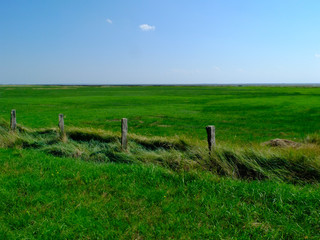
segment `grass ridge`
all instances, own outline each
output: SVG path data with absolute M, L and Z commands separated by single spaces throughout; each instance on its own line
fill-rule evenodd
M 5 148 L 12 148 L 35 149 L 54 156 L 78 158 L 87 161 L 125 163 L 133 163 L 156 164 L 177 171 L 190 171 L 194 170 L 207 171 L 212 173 L 237 179 L 257 180 L 272 179 L 286 182 L 303 184 L 320 182 L 320 138 L 318 134 L 307 136 L 303 143 L 296 147 L 273 147 L 256 144 L 238 145 L 231 143 L 219 143 L 210 156 L 205 142 L 178 136 L 172 137 L 147 137 L 129 133 L 128 151 L 121 151 L 120 134 L 100 129 L 71 127 L 66 129 L 67 140 L 62 141 L 57 128 L 32 129 L 19 125 L 16 132 L 11 131 L 7 123 L 0 121 L 0 147 Z

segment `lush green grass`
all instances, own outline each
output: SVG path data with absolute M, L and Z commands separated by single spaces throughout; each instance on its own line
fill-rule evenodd
M 34 150 L 14 150 L 0 149 L 0 239 L 152 239 L 156 238 L 201 239 L 320 239 L 320 196 L 319 185 L 294 186 L 282 183 L 263 181 L 246 182 L 217 177 L 211 174 L 200 174 L 189 172 L 177 173 L 150 165 L 102 164 L 49 156 Z
M 0 91 L 0 147 L 0 239 L 158 239 L 320 239 L 320 143 L 319 126 L 320 106 L 320 88 L 268 87 L 85 87 L 33 86 L 29 87 L 1 86 Z M 218 145 L 210 156 L 207 151 L 205 128 L 208 124 L 216 124 Z M 122 151 L 119 140 L 121 117 L 129 118 L 129 151 Z M 301 142 L 297 147 L 272 147 L 261 145 L 263 141 L 278 137 L 286 138 Z M 57 132 L 58 113 L 65 113 L 66 137 L 61 138 Z M 10 111 L 13 107 L 17 110 L 18 130 L 12 133 L 9 128 Z
M 11 132 L 9 124 L 0 121 L 0 147 L 34 149 L 54 156 L 79 158 L 86 161 L 106 163 L 112 162 L 134 164 L 132 163 L 156 164 L 178 172 L 196 170 L 200 172 L 209 172 L 218 175 L 227 176 L 237 179 L 262 180 L 267 179 L 297 184 L 316 183 L 320 182 L 320 143 L 318 135 L 310 135 L 299 145 L 295 147 L 273 147 L 256 144 L 245 144 L 240 145 L 232 144 L 218 144 L 210 155 L 205 142 L 197 141 L 190 139 L 175 137 L 148 137 L 129 134 L 128 149 L 123 151 L 120 144 L 120 135 L 103 130 L 75 128 L 68 128 L 62 137 L 57 128 L 40 129 L 36 130 L 19 126 L 15 132 Z
M 318 131 L 320 125 L 319 121 L 320 115 L 320 88 L 284 87 L 88 87 L 34 86 L 26 87 L 2 86 L 0 90 L 0 117 L 9 119 L 11 109 L 16 108 L 19 123 L 29 127 L 36 128 L 57 126 L 58 113 L 64 113 L 66 117 L 65 122 L 67 126 L 90 127 L 115 131 L 119 131 L 119 119 L 125 117 L 129 118 L 129 131 L 141 135 L 164 136 L 184 135 L 193 136 L 200 139 L 205 139 L 205 126 L 211 124 L 217 125 L 217 139 L 227 141 L 248 141 L 259 142 L 278 137 L 293 139 L 297 138 L 302 139 L 308 134 Z

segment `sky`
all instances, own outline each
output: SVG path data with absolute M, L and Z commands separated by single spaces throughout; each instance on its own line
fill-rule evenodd
M 34 0 L 2 0 L 0 4 L 0 84 L 231 84 L 320 83 L 320 0 L 315 0 L 196 0 L 134 0 L 91 0 L 56 0 L 52 1 Z

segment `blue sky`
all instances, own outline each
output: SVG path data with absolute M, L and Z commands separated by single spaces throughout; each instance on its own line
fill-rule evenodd
M 268 83 L 320 83 L 320 0 L 270 0 L 266 1 L 248 0 L 208 0 L 198 1 L 185 0 L 133 1 L 126 0 L 110 1 L 59 0 L 49 1 L 6 0 L 0 2 L 0 84 L 191 84 Z

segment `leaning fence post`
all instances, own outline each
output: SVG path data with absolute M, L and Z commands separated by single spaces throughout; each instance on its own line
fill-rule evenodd
M 128 127 L 127 118 L 122 118 L 121 121 L 121 145 L 123 150 L 126 150 L 127 148 L 127 139 Z
M 59 124 L 60 136 L 63 136 L 64 134 L 64 118 L 63 120 L 64 115 L 63 114 L 59 114 Z
M 17 126 L 16 117 L 16 111 L 17 110 L 13 109 L 12 108 L 11 113 L 10 126 L 13 131 L 15 131 Z
M 213 146 L 214 148 L 215 144 L 215 126 L 211 125 L 212 126 L 208 126 L 206 127 L 207 135 L 208 146 L 209 148 L 209 153 L 211 153 L 212 149 Z

